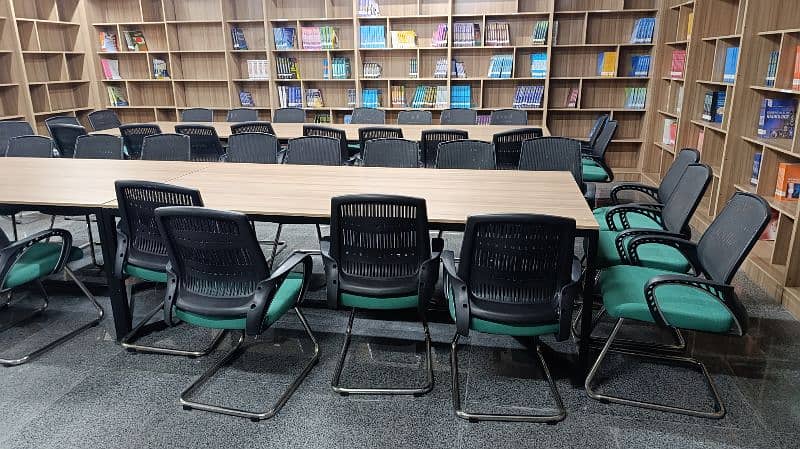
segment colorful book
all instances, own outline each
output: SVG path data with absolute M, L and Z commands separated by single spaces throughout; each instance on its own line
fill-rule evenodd
M 411 30 L 404 30 L 400 31 L 391 31 L 392 48 L 417 48 L 417 36 L 415 31 Z
M 377 0 L 358 0 L 358 6 L 357 13 L 359 17 L 372 17 L 380 15 L 380 9 Z
M 800 45 L 797 45 L 795 51 L 795 62 L 793 74 L 793 79 L 792 88 L 795 90 L 800 90 Z
M 531 35 L 531 45 L 547 45 L 547 35 L 549 24 L 548 20 L 540 20 L 535 23 Z
M 645 78 L 649 76 L 650 65 L 651 61 L 651 55 L 631 55 L 631 69 L 628 76 L 635 77 L 641 77 Z
M 122 88 L 117 86 L 107 86 L 107 91 L 109 99 L 109 105 L 118 107 L 122 106 L 128 106 L 129 104 L 127 100 L 124 97 Z
M 102 58 L 101 60 L 101 64 L 105 79 L 110 80 L 121 80 L 122 78 L 119 71 L 119 62 L 118 60 Z
M 169 79 L 170 77 L 166 61 L 158 58 L 153 58 L 152 62 L 153 68 L 153 79 Z
M 386 48 L 386 40 L 385 25 L 363 25 L 359 27 L 360 43 L 360 48 Z
M 542 102 L 544 95 L 544 86 L 539 85 L 537 86 L 517 86 L 513 100 L 512 107 L 517 108 L 532 108 L 534 109 L 542 107 Z
M 237 26 L 231 26 L 232 45 L 233 50 L 248 50 L 248 45 L 244 33 L 241 27 Z
M 770 57 L 768 62 L 767 73 L 765 79 L 765 87 L 775 87 L 778 66 L 779 56 L 780 52 L 776 50 L 770 53 Z
M 114 53 L 119 51 L 117 40 L 117 36 L 113 33 L 105 32 L 99 32 L 100 50 L 104 52 Z
M 531 78 L 538 79 L 542 79 L 546 78 L 547 72 L 547 53 L 543 52 L 537 53 L 531 53 L 530 58 L 531 67 L 530 72 Z
M 513 62 L 514 58 L 512 53 L 507 55 L 493 55 L 490 60 L 487 77 L 492 78 L 501 78 L 505 79 L 510 78 L 513 72 Z M 445 68 L 444 77 L 446 77 L 447 73 L 446 66 Z
M 678 79 L 683 79 L 685 74 L 686 54 L 686 50 L 673 50 L 672 54 L 671 69 L 670 74 L 671 78 Z
M 255 107 L 255 103 L 251 92 L 242 90 L 239 93 L 239 95 L 240 103 L 242 107 Z
M 507 46 L 511 44 L 510 37 L 510 28 L 508 22 L 487 22 L 484 33 L 485 37 L 485 46 Z
M 143 52 L 149 51 L 147 43 L 144 35 L 142 31 L 138 30 L 132 31 L 124 31 L 123 33 L 126 43 L 128 51 Z
M 761 163 L 762 157 L 762 153 L 757 151 L 754 155 L 753 160 L 752 175 L 750 181 L 751 185 L 757 186 L 760 174 Z
M 289 27 L 280 27 L 273 29 L 273 35 L 276 50 L 295 49 L 295 41 L 296 29 Z
M 630 41 L 632 43 L 652 43 L 653 36 L 655 28 L 655 18 L 639 18 L 634 23 Z
M 615 77 L 617 68 L 617 52 L 613 51 L 607 52 L 602 52 L 598 54 L 597 69 L 597 75 L 603 77 Z
M 793 199 L 795 200 L 800 198 L 800 164 L 794 163 L 779 163 L 775 191 L 775 198 L 781 200 Z
M 567 93 L 565 100 L 564 107 L 569 108 L 577 108 L 578 104 L 579 93 L 579 89 L 576 87 L 570 87 Z
M 770 219 L 767 225 L 762 233 L 759 238 L 759 240 L 766 241 L 775 241 L 777 237 L 779 223 L 780 213 L 776 210 L 772 209 Z
M 448 28 L 446 23 L 439 23 L 432 37 L 431 46 L 434 47 L 448 47 Z
M 687 20 L 687 28 L 686 39 L 688 40 L 691 38 L 693 30 L 694 20 L 694 12 L 692 11 L 688 13 Z
M 763 99 L 759 119 L 758 136 L 763 139 L 793 139 L 794 135 L 797 104 L 796 100 L 783 98 L 779 99 Z

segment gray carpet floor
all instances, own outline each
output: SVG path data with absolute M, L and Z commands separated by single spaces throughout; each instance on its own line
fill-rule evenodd
M 592 401 L 570 380 L 575 370 L 576 352 L 574 341 L 556 342 L 547 337 L 545 354 L 568 412 L 566 420 L 556 425 L 501 423 L 470 423 L 456 418 L 452 412 L 449 351 L 454 326 L 445 322 L 431 324 L 436 385 L 432 393 L 422 397 L 339 397 L 329 385 L 343 339 L 348 313 L 322 309 L 323 292 L 311 293 L 305 311 L 321 347 L 321 360 L 276 418 L 260 422 L 199 411 L 184 411 L 177 400 L 182 390 L 230 349 L 236 337 L 228 335 L 211 356 L 195 359 L 125 352 L 114 340 L 108 297 L 98 297 L 108 314 L 102 323 L 22 367 L 0 368 L 0 448 L 10 448 L 291 447 L 349 448 L 395 447 L 448 448 L 798 448 L 800 417 L 800 324 L 741 275 L 735 284 L 751 315 L 750 332 L 744 339 L 686 333 L 690 353 L 707 364 L 729 411 L 723 420 L 705 420 Z M 531 353 L 516 339 L 474 335 L 463 341 L 460 364 L 462 397 L 470 411 L 532 413 L 551 404 L 548 389 Z M 312 347 L 295 316 L 289 313 L 196 396 L 198 400 L 255 410 L 267 409 L 309 359 Z M 347 386 L 412 385 L 424 381 L 421 325 L 404 317 L 397 321 L 371 316 L 356 320 L 354 340 L 342 380 Z M 642 399 L 651 398 L 685 406 L 710 407 L 711 400 L 699 373 L 612 355 L 600 377 L 600 389 Z M 0 354 L 15 356 L 87 321 L 91 309 L 86 300 L 74 294 L 52 294 L 50 310 L 22 326 L 0 334 Z M 145 338 L 143 342 L 197 348 L 210 341 L 211 332 L 182 325 Z M 290 248 L 312 248 L 315 240 L 312 225 L 284 226 L 284 236 Z M 15 296 L 16 304 L 0 313 L 0 325 L 39 303 L 34 291 Z M 136 321 L 157 305 L 163 292 L 153 288 L 137 292 Z M 629 336 L 652 340 L 666 337 L 645 326 L 632 326 L 624 331 Z M 58 219 L 57 226 L 72 230 L 78 243 L 86 239 L 85 223 Z M 47 219 L 39 214 L 24 217 L 24 233 L 46 228 Z M 274 225 L 259 225 L 259 235 L 266 238 L 274 233 Z M 458 249 L 458 234 L 447 235 L 447 249 Z M 89 266 L 78 271 L 88 279 L 98 278 L 96 270 Z M 604 321 L 595 334 L 608 333 L 611 323 Z

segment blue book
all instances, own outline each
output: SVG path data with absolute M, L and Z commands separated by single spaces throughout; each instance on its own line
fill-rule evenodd
M 604 56 L 605 54 L 604 52 L 600 52 L 598 55 L 597 64 L 597 76 L 601 76 L 603 71 Z
M 546 78 L 547 70 L 547 53 L 534 53 L 530 55 L 531 65 L 531 78 L 538 79 L 542 79 Z
M 753 186 L 757 186 L 759 178 L 760 172 L 760 168 L 762 156 L 761 152 L 754 153 L 753 162 L 752 175 L 750 181 Z
M 778 98 L 774 99 L 763 99 L 761 113 L 759 120 L 758 137 L 766 139 L 792 139 L 794 135 L 797 102 L 793 99 Z
M 725 66 L 724 64 L 723 82 L 729 83 L 733 83 L 735 81 L 737 68 L 738 64 L 738 59 L 739 47 L 729 47 L 726 51 Z

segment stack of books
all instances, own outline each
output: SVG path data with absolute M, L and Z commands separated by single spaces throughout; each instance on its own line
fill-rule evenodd
M 631 70 L 628 76 L 635 77 L 643 77 L 645 78 L 649 76 L 649 73 L 651 61 L 651 55 L 631 55 Z
M 685 74 L 686 54 L 686 50 L 673 50 L 672 54 L 671 69 L 670 74 L 671 78 L 676 79 L 683 79 Z
M 726 53 L 723 76 L 723 82 L 730 83 L 735 82 L 737 69 L 738 65 L 739 47 L 730 47 L 726 49 Z
M 105 80 L 121 80 L 122 78 L 120 74 L 119 67 L 119 62 L 118 60 L 102 58 L 101 60 L 101 64 Z
M 277 75 L 278 79 L 300 79 L 300 75 L 298 67 L 296 58 L 292 57 L 288 57 L 278 56 L 276 59 L 276 67 Z
M 513 71 L 513 54 L 506 55 L 493 55 L 490 60 L 487 77 L 491 78 L 511 78 Z
M 771 52 L 770 55 L 767 70 L 767 74 L 765 78 L 765 87 L 774 87 L 775 85 L 777 73 L 779 56 L 780 52 L 776 50 Z
M 547 42 L 547 34 L 548 30 L 549 22 L 545 20 L 541 21 L 537 21 L 534 25 L 531 35 L 531 45 L 545 45 Z
M 316 88 L 309 88 L 305 90 L 306 96 L 306 106 L 309 108 L 324 108 L 324 103 L 323 96 L 321 90 Z
M 472 22 L 457 22 L 453 24 L 453 46 L 458 47 L 467 47 L 480 46 L 481 39 L 480 36 L 480 25 Z
M 443 109 L 448 107 L 449 98 L 448 97 L 448 91 L 446 86 L 437 86 L 436 88 L 435 101 L 433 107 L 439 109 Z
M 564 108 L 578 108 L 579 88 L 577 87 L 570 87 L 567 92 L 564 103 Z
M 231 26 L 231 31 L 233 50 L 247 50 L 248 46 L 243 30 L 237 26 Z
M 366 89 L 362 89 L 362 107 L 373 108 L 377 108 L 381 107 L 382 99 L 382 93 L 381 89 L 368 88 Z
M 446 57 L 437 59 L 433 75 L 433 78 L 447 78 L 448 70 L 448 66 Z
M 358 0 L 358 6 L 357 13 L 359 17 L 371 17 L 380 15 L 380 11 L 379 6 L 376 0 Z
M 385 27 L 384 25 L 362 25 L 360 28 L 360 48 L 386 48 Z
M 758 129 L 758 136 L 763 139 L 793 139 L 794 135 L 797 105 L 796 100 L 786 98 L 776 99 L 764 99 L 761 106 Z
M 448 28 L 446 23 L 439 23 L 436 29 L 433 34 L 431 44 L 432 47 L 447 47 L 448 43 Z
M 345 57 L 335 57 L 331 60 L 332 72 L 332 79 L 350 79 L 352 75 L 351 71 L 351 67 L 349 58 Z
M 485 46 L 506 46 L 510 45 L 510 28 L 508 22 L 487 22 L 485 30 Z
M 279 100 L 279 104 L 281 108 L 292 107 L 301 108 L 303 107 L 302 100 L 302 95 L 300 86 L 293 86 L 281 85 L 278 86 Z
M 295 28 L 289 27 L 279 27 L 273 29 L 273 33 L 276 50 L 295 49 L 295 38 L 296 32 Z
M 242 107 L 255 107 L 255 103 L 251 92 L 243 90 L 240 90 L 239 95 L 240 103 Z
M 652 43 L 656 21 L 655 18 L 640 18 L 635 21 L 630 42 L 633 43 Z
M 616 75 L 618 54 L 614 51 L 609 51 L 605 52 L 598 53 L 597 66 L 597 76 L 606 77 L 615 77 Z
M 633 88 L 625 88 L 625 101 L 624 108 L 629 109 L 644 109 L 646 104 L 647 88 L 643 87 L 635 87 Z
M 334 49 L 338 47 L 338 40 L 336 32 L 334 28 L 330 26 L 324 26 L 320 27 L 301 27 L 302 48 L 305 49 L 317 50 L 324 49 Z
M 166 61 L 158 58 L 153 58 L 152 62 L 153 68 L 153 79 L 169 79 L 170 77 Z
M 331 118 L 329 113 L 325 112 L 316 112 L 314 118 L 314 123 L 331 123 Z
M 414 108 L 423 108 L 446 107 L 447 97 L 447 86 L 417 86 L 412 100 L 411 107 Z
M 722 123 L 724 116 L 724 110 L 726 99 L 726 93 L 724 89 L 719 91 L 709 91 L 705 93 L 704 100 L 703 110 L 701 118 L 709 122 Z
M 144 52 L 148 51 L 148 47 L 143 32 L 138 30 L 132 31 L 124 31 L 123 34 L 126 42 L 127 50 L 135 52 Z
M 114 106 L 118 107 L 123 106 L 128 106 L 129 104 L 125 98 L 121 87 L 115 86 L 107 86 L 107 90 L 109 101 L 110 106 Z
M 517 86 L 514 97 L 512 107 L 517 108 L 541 108 L 544 94 L 544 85 L 538 85 L 536 86 Z
M 465 68 L 465 62 L 453 59 L 451 62 L 451 76 L 454 78 L 466 78 L 467 76 Z
M 416 48 L 416 39 L 417 37 L 415 31 L 411 30 L 405 30 L 403 31 L 391 31 L 392 45 L 393 48 Z
M 538 53 L 532 53 L 530 56 L 530 61 L 531 67 L 530 72 L 531 78 L 538 79 L 542 79 L 546 78 L 547 70 L 547 53 L 543 52 Z
M 416 57 L 413 57 L 409 59 L 409 68 L 408 77 L 411 78 L 418 78 L 419 76 L 419 68 L 418 61 Z
M 261 60 L 247 60 L 248 74 L 248 79 L 255 80 L 269 80 L 269 61 L 265 59 Z
M 100 51 L 105 52 L 114 53 L 119 51 L 117 37 L 114 33 L 106 32 L 99 32 Z
M 376 63 L 368 62 L 362 63 L 362 73 L 364 78 L 380 78 L 382 73 L 382 69 L 380 65 Z
M 472 104 L 471 99 L 471 85 L 452 85 L 450 97 L 451 97 L 451 108 L 471 108 Z
M 677 133 L 678 129 L 678 124 L 676 120 L 669 118 L 664 119 L 664 124 L 663 128 L 662 141 L 663 144 L 669 146 L 674 146 L 676 142 Z
M 403 108 L 407 107 L 405 92 L 405 86 L 391 86 L 391 107 L 398 108 Z
M 352 88 L 348 88 L 346 91 L 347 105 L 349 107 L 355 107 L 357 102 L 357 96 L 356 89 Z

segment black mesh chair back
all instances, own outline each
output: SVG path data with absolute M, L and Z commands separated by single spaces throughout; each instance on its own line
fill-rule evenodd
M 275 111 L 272 118 L 272 123 L 305 123 L 305 111 L 299 108 L 280 108 Z
M 395 138 L 385 138 L 383 139 L 372 139 L 367 141 L 362 153 L 363 165 L 369 167 L 415 168 L 419 166 L 418 156 L 419 148 L 418 143 L 410 140 Z
M 677 187 L 668 201 L 666 202 L 662 211 L 663 224 L 665 229 L 677 233 L 687 233 L 688 224 L 703 197 L 712 177 L 712 171 L 709 166 L 701 164 L 691 164 L 687 168 L 680 180 Z
M 420 265 L 431 257 L 430 239 L 425 199 L 386 195 L 351 195 L 332 198 L 330 229 L 330 256 L 338 265 L 339 291 L 374 297 L 394 297 L 418 293 Z
M 606 123 L 609 119 L 609 115 L 603 114 L 597 118 L 590 130 L 588 137 L 587 142 L 588 147 L 590 148 L 594 146 L 602 130 Z
M 44 136 L 32 135 L 26 135 L 11 138 L 9 142 L 8 147 L 5 153 L 5 157 L 24 157 L 47 158 L 54 157 L 54 151 L 55 147 L 52 139 Z
M 225 157 L 225 162 L 240 163 L 250 163 L 273 164 L 279 163 L 277 157 L 279 146 L 277 138 L 273 134 L 250 132 L 252 133 L 244 133 L 232 134 L 229 138 L 228 142 L 229 144 L 227 153 Z
M 86 130 L 82 125 L 66 124 L 54 124 L 56 123 L 50 125 L 51 136 L 57 149 L 62 157 L 71 158 L 74 156 L 75 148 L 78 137 L 87 134 Z
M 124 159 L 124 149 L 122 137 L 104 134 L 94 134 L 92 135 L 84 135 L 78 137 L 75 149 L 74 158 L 87 159 L 105 159 L 120 160 Z
M 142 149 L 144 138 L 148 136 L 161 134 L 163 132 L 158 125 L 152 124 L 124 124 L 119 127 L 120 133 L 123 139 L 124 144 L 130 159 L 137 159 L 141 158 Z
M 694 149 L 686 148 L 679 151 L 673 162 L 662 179 L 658 189 L 658 199 L 663 203 L 668 200 L 676 188 L 687 167 L 691 164 L 695 164 L 700 162 L 700 153 Z
M 359 129 L 359 144 L 361 152 L 363 153 L 366 142 L 373 139 L 388 138 L 394 138 L 403 139 L 403 132 L 401 128 L 385 127 L 364 127 Z
M 559 295 L 561 288 L 571 282 L 571 271 L 575 240 L 576 223 L 572 219 L 540 215 L 476 215 L 468 218 L 462 246 L 458 274 L 467 286 L 471 316 L 495 322 L 525 324 L 559 321 Z
M 697 247 L 699 262 L 708 276 L 715 281 L 730 284 L 737 271 L 757 241 L 770 220 L 771 214 L 770 205 L 762 198 L 751 193 L 736 192 L 709 226 L 698 242 Z
M 191 148 L 191 156 L 193 161 L 219 161 L 224 154 L 224 149 L 217 134 L 216 130 L 213 126 L 199 125 L 175 125 L 175 133 L 189 136 Z
M 36 134 L 29 123 L 25 121 L 0 121 L 0 154 L 5 155 L 11 138 L 15 137 L 32 135 Z
M 213 122 L 213 112 L 211 109 L 203 108 L 193 108 L 182 111 L 181 116 L 181 122 Z
M 229 122 L 235 123 L 242 122 L 251 122 L 259 120 L 258 113 L 257 109 L 241 108 L 236 108 L 228 111 L 226 119 L 228 123 Z
M 289 140 L 286 154 L 282 163 L 290 164 L 307 165 L 325 165 L 334 166 L 343 164 L 339 140 L 331 137 L 312 136 L 308 136 Z
M 122 124 L 116 112 L 112 110 L 103 109 L 91 112 L 88 116 L 88 120 L 94 131 L 99 131 L 117 128 Z
M 173 161 L 191 161 L 191 146 L 189 136 L 178 134 L 169 134 L 163 134 L 153 135 L 145 137 L 142 145 L 141 160 Z
M 49 118 L 45 120 L 45 125 L 51 137 L 52 137 L 52 125 L 59 124 L 81 125 L 77 118 L 73 116 L 55 116 Z
M 420 149 L 422 162 L 425 167 L 434 167 L 437 157 L 437 152 L 439 144 L 443 142 L 447 142 L 457 140 L 468 139 L 468 132 L 460 130 L 451 130 L 437 129 L 435 130 L 425 130 L 421 132 Z
M 177 278 L 175 306 L 183 310 L 207 316 L 226 316 L 239 318 L 246 316 L 259 283 L 269 277 L 269 268 L 254 231 L 246 215 L 234 212 L 221 211 L 198 207 L 173 206 L 161 208 L 156 211 L 156 220 L 167 249 L 171 270 Z
M 544 136 L 541 128 L 522 128 L 501 133 L 494 134 L 492 142 L 495 147 L 497 162 L 498 169 L 515 169 L 519 166 L 520 156 L 523 141 Z
M 577 184 L 583 188 L 581 146 L 580 141 L 561 137 L 542 137 L 526 141 L 522 143 L 522 151 L 519 163 L 519 170 L 544 171 L 567 171 L 571 172 Z
M 339 147 L 342 162 L 348 160 L 350 155 L 348 148 L 346 132 L 340 129 L 325 126 L 315 125 L 303 125 L 303 136 L 308 136 L 327 137 L 339 140 Z
M 604 161 L 605 159 L 605 154 L 616 133 L 618 122 L 614 120 L 608 120 L 603 127 L 592 148 L 592 155 L 597 158 Z
M 435 167 L 441 169 L 467 169 L 490 170 L 496 169 L 496 164 L 494 147 L 491 143 L 477 140 L 460 140 L 456 141 L 444 142 L 439 145 Z
M 413 111 L 403 111 L 399 112 L 398 117 L 398 124 L 415 124 L 428 125 L 432 124 L 432 113 L 429 111 Z
M 385 124 L 386 121 L 385 116 L 385 111 L 381 109 L 371 108 L 354 108 L 351 118 L 351 124 Z
M 441 112 L 440 123 L 442 125 L 475 125 L 477 120 L 477 111 L 470 109 L 446 109 Z
M 121 235 L 120 239 L 122 243 L 115 269 L 120 277 L 125 262 L 140 267 L 164 273 L 168 259 L 166 248 L 157 226 L 155 212 L 156 208 L 171 206 L 203 206 L 202 198 L 198 190 L 165 184 L 142 181 L 122 180 L 114 182 L 120 217 L 119 228 Z
M 275 135 L 275 132 L 271 124 L 271 123 L 263 121 L 244 121 L 244 122 L 232 124 L 230 126 L 232 134 L 247 133 L 265 133 Z
M 528 116 L 527 111 L 518 109 L 502 109 L 500 110 L 492 111 L 490 115 L 490 125 L 519 125 L 524 126 L 528 124 Z

